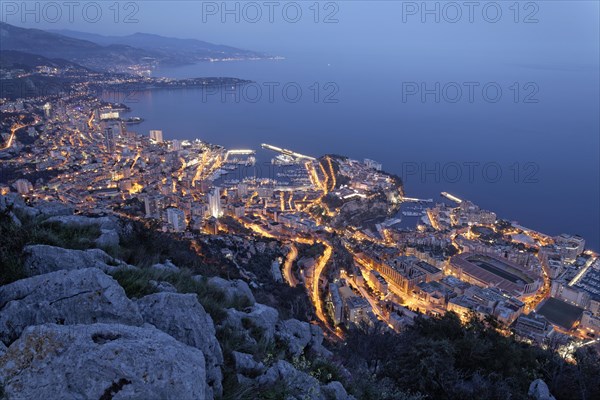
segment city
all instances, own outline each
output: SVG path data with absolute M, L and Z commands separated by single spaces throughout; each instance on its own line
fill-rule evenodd
M 55 3 L 7 1 L 0 6 L 0 399 L 350 400 L 590 400 L 600 398 L 600 265 L 598 215 L 598 4 L 591 2 L 531 2 L 467 4 L 399 2 L 254 3 L 174 2 Z
M 496 317 L 505 331 L 527 341 L 543 344 L 560 337 L 574 339 L 579 346 L 593 344 L 600 327 L 600 261 L 597 253 L 586 249 L 584 238 L 568 234 L 552 237 L 497 217 L 495 213 L 444 192 L 444 203 L 405 197 L 401 179 L 382 171 L 382 165 L 372 160 L 359 161 L 332 155 L 315 158 L 263 143 L 262 147 L 277 153 L 266 168 L 270 176 L 256 177 L 254 150 L 228 149 L 200 141 L 167 140 L 158 129 L 140 136 L 122 115 L 128 108 L 80 93 L 49 102 L 45 97 L 2 103 L 4 148 L 2 154 L 4 174 L 19 170 L 21 177 L 0 188 L 3 196 L 15 192 L 32 202 L 57 201 L 73 206 L 79 213 L 95 215 L 114 214 L 124 218 L 158 220 L 162 229 L 195 241 L 199 235 L 242 234 L 235 230 L 241 225 L 255 235 L 278 239 L 286 259 L 272 272 L 274 280 L 285 280 L 290 286 L 305 285 L 319 324 L 334 337 L 343 338 L 343 330 L 352 324 L 367 329 L 382 323 L 399 333 L 419 315 L 437 316 L 452 310 L 467 320 L 471 314 Z M 300 244 L 321 246 L 317 257 L 302 257 L 295 248 Z M 347 265 L 331 261 L 333 249 L 347 254 Z M 412 230 L 401 225 L 402 218 L 418 220 Z

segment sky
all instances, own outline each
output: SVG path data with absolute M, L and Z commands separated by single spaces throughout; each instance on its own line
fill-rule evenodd
M 432 52 L 447 57 L 459 58 L 465 62 L 476 59 L 483 52 L 500 60 L 504 57 L 516 62 L 520 58 L 544 54 L 545 59 L 536 59 L 541 63 L 552 61 L 598 63 L 598 19 L 600 2 L 596 1 L 477 1 L 311 1 L 119 1 L 1 1 L 1 20 L 15 25 L 45 29 L 70 29 L 103 34 L 120 35 L 143 32 L 183 38 L 192 38 L 280 55 L 359 51 L 368 56 L 394 55 L 425 56 Z M 549 52 L 555 45 L 561 48 L 560 54 Z

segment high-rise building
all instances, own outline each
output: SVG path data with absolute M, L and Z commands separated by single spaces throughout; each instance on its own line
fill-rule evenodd
M 247 196 L 248 194 L 248 185 L 245 183 L 239 183 L 237 187 L 238 196 L 241 197 Z
M 220 191 L 219 187 L 215 187 L 209 195 L 208 193 L 209 215 L 215 218 L 220 218 L 223 214 L 221 204 Z
M 171 146 L 171 150 L 176 151 L 182 150 L 181 149 L 181 143 L 180 141 L 175 139 L 175 140 L 172 141 Z
M 185 215 L 183 211 L 177 208 L 167 208 L 167 221 L 170 225 L 173 230 L 177 232 L 181 232 L 185 230 L 187 225 L 185 219 Z
M 104 130 L 104 143 L 106 151 L 110 153 L 114 153 L 116 149 L 116 134 L 112 126 L 107 126 Z
M 156 195 L 154 196 L 149 196 L 144 199 L 146 216 L 148 218 L 159 218 L 162 207 L 163 200 L 163 196 Z
M 162 130 L 150 130 L 150 139 L 154 141 L 156 143 L 163 143 L 163 134 Z
M 45 103 L 43 107 L 44 113 L 45 118 L 50 118 L 51 116 L 51 112 L 52 108 L 50 103 Z
M 15 182 L 15 186 L 19 194 L 26 194 L 32 191 L 33 190 L 33 186 L 32 185 L 28 180 L 24 179 L 20 179 Z

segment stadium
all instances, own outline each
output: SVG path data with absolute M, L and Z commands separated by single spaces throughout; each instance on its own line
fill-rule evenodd
M 466 252 L 452 257 L 449 264 L 449 272 L 460 279 L 475 285 L 486 287 L 496 287 L 517 297 L 526 296 L 538 290 L 542 283 L 541 278 L 530 271 L 526 271 L 522 267 L 503 258 L 492 254 L 470 253 Z

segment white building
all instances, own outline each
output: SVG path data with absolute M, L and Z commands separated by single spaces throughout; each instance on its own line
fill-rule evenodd
M 369 168 L 376 169 L 374 170 L 381 171 L 382 169 L 382 164 L 370 159 L 364 159 L 364 164 Z
M 173 230 L 177 232 L 181 232 L 185 230 L 187 225 L 186 223 L 185 216 L 184 212 L 182 210 L 175 208 L 167 208 L 167 221 L 170 225 Z
M 212 192 L 208 194 L 208 208 L 209 216 L 216 218 L 222 217 L 223 213 L 221 203 L 220 191 L 219 187 L 215 187 Z
M 150 139 L 156 143 L 163 143 L 163 134 L 162 130 L 151 130 L 149 131 Z
M 171 143 L 171 150 L 174 151 L 180 151 L 182 147 L 181 146 L 181 142 L 178 140 L 173 140 Z
M 43 107 L 45 117 L 48 118 L 50 118 L 52 114 L 51 115 L 52 107 L 50 103 L 45 103 Z
M 33 190 L 33 186 L 28 180 L 24 179 L 20 179 L 15 182 L 15 185 L 16 189 L 19 194 L 26 194 L 32 191 Z

